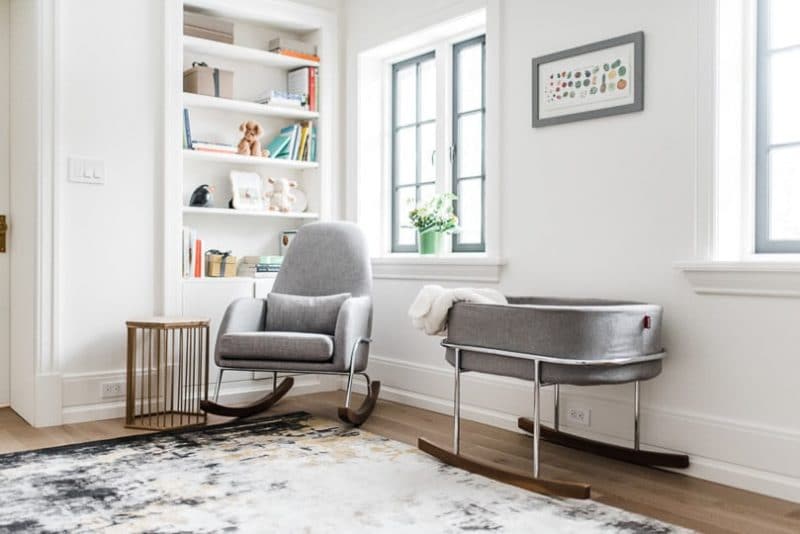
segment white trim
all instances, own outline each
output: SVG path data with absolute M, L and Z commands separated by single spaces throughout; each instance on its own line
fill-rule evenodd
M 646 448 L 656 450 L 681 450 L 690 454 L 692 465 L 688 470 L 675 470 L 685 474 L 800 503 L 800 467 L 795 460 L 800 441 L 800 433 L 796 429 L 754 424 L 749 421 L 712 417 L 693 412 L 663 409 L 647 402 L 648 384 L 643 383 L 642 442 Z M 382 398 L 448 415 L 452 413 L 452 369 L 444 364 L 440 366 L 416 363 L 372 354 L 370 358 L 371 377 L 383 381 Z M 509 430 L 519 432 L 516 426 L 517 417 L 531 411 L 531 385 L 527 382 L 494 376 L 469 373 L 462 376 L 462 417 Z M 632 431 L 632 399 L 627 396 L 629 386 L 622 385 L 624 396 L 610 395 L 607 388 L 562 387 L 562 411 L 574 403 L 592 410 L 592 428 L 569 428 L 573 433 L 630 446 Z M 542 413 L 544 422 L 552 421 L 553 401 L 548 387 L 542 397 Z M 364 385 L 359 381 L 354 385 L 356 392 L 365 393 Z M 562 426 L 569 427 L 562 412 Z
M 487 257 L 483 255 L 472 255 L 468 253 L 461 253 L 443 256 L 423 256 L 416 254 L 399 254 L 376 258 L 372 258 L 373 278 L 380 279 L 419 280 L 444 281 L 469 281 L 491 283 L 499 282 L 502 269 L 505 264 L 505 259 Z
M 125 370 L 64 375 L 59 392 L 63 389 L 64 407 L 61 413 L 62 424 L 69 424 L 125 417 L 125 398 L 103 400 L 100 396 L 100 385 L 104 382 L 126 381 Z M 247 381 L 224 382 L 220 395 L 220 402 L 227 404 L 237 404 L 255 400 L 272 389 L 272 380 Z M 286 397 L 338 390 L 340 383 L 337 376 L 317 375 L 295 376 L 295 384 Z
M 708 262 L 686 261 L 674 263 L 675 268 L 683 271 L 694 291 L 699 294 L 800 298 L 800 263 L 758 262 Z

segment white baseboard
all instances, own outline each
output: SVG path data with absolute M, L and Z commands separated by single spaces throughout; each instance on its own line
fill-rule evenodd
M 105 401 L 97 399 L 98 384 L 104 382 L 125 381 L 125 372 L 105 372 L 64 376 L 64 407 L 62 411 L 63 424 L 69 424 L 124 417 L 125 398 L 118 398 Z M 273 388 L 271 380 L 224 382 L 220 394 L 220 401 L 229 404 L 237 404 L 255 400 Z M 295 382 L 287 397 L 340 389 L 338 377 L 323 375 L 302 375 L 295 377 Z M 91 399 L 85 394 L 90 391 Z
M 800 465 L 797 461 L 797 452 L 800 448 L 800 433 L 792 429 L 773 428 L 748 422 L 717 418 L 701 414 L 666 410 L 647 404 L 645 399 L 642 405 L 642 446 L 656 450 L 681 451 L 690 455 L 692 467 L 676 472 L 800 503 Z M 394 358 L 370 355 L 370 375 L 382 382 L 381 398 L 445 414 L 452 414 L 453 373 L 450 367 L 419 364 Z M 576 434 L 624 445 L 631 445 L 633 425 L 630 402 L 592 392 L 593 388 L 563 387 L 561 395 L 561 424 Z M 462 417 L 517 432 L 517 417 L 532 413 L 531 383 L 487 375 L 468 373 L 462 377 Z M 574 404 L 591 409 L 591 427 L 575 427 L 565 423 L 565 411 Z M 548 387 L 542 394 L 542 418 L 544 422 L 552 422 L 553 400 Z M 365 394 L 365 386 L 358 380 L 354 390 Z

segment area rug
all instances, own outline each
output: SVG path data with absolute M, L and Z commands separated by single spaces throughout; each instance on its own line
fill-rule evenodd
M 0 456 L 0 532 L 224 532 L 405 532 L 424 533 L 478 531 L 505 532 L 612 532 L 667 533 L 682 531 L 676 527 L 594 502 L 549 498 L 444 465 L 411 446 L 301 413 L 266 419 L 231 423 L 195 430 L 160 433 Z

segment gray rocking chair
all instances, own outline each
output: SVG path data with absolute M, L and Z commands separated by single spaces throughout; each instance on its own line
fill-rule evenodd
M 339 407 L 338 414 L 343 421 L 356 425 L 362 424 L 373 410 L 380 391 L 380 383 L 371 380 L 365 372 L 368 360 L 372 315 L 371 285 L 372 279 L 370 260 L 364 236 L 360 229 L 351 222 L 311 223 L 299 229 L 287 253 L 272 290 L 267 299 L 244 298 L 234 301 L 226 310 L 216 342 L 215 361 L 220 371 L 213 401 L 204 401 L 200 406 L 209 413 L 233 417 L 245 417 L 267 410 L 291 389 L 294 379 L 288 375 L 277 385 L 277 373 L 343 375 L 348 377 L 344 407 Z M 229 407 L 217 403 L 224 370 L 273 372 L 273 391 L 261 399 L 247 406 Z M 357 411 L 350 407 L 353 383 L 356 373 L 366 378 L 368 396 Z

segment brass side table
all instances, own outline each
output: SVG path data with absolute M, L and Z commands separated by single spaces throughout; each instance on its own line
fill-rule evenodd
M 129 428 L 158 430 L 205 425 L 208 416 L 200 409 L 200 401 L 208 399 L 209 379 L 209 319 L 154 317 L 147 319 L 127 321 L 127 377 L 125 426 Z

